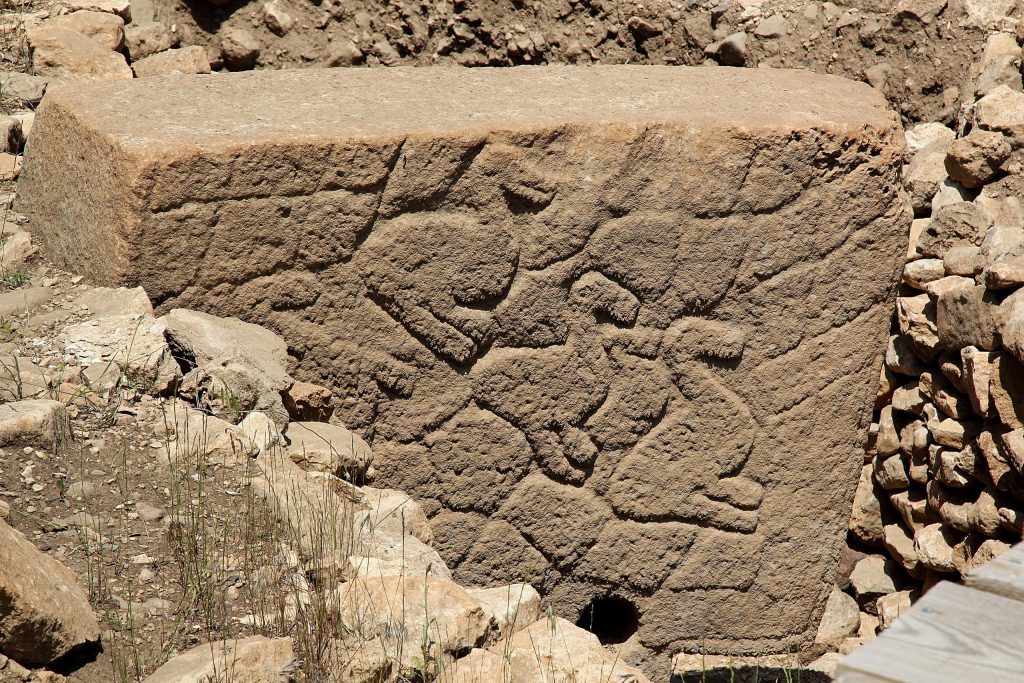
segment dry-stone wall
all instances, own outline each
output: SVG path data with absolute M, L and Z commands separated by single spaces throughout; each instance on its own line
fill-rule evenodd
M 141 283 L 163 308 L 186 305 L 261 321 L 283 333 L 302 378 L 334 387 L 338 420 L 371 440 L 379 480 L 411 492 L 432 517 L 435 543 L 461 583 L 530 580 L 561 614 L 623 626 L 603 634 L 609 641 L 632 637 L 641 651 L 787 649 L 813 637 L 842 546 L 910 212 L 899 184 L 903 134 L 878 92 L 847 81 L 799 72 L 637 67 L 459 70 L 307 71 L 107 84 L 54 91 L 43 103 L 26 159 L 20 201 L 51 258 L 102 283 Z
M 1024 211 L 1021 206 L 1024 151 L 1024 102 L 1020 69 L 1021 49 L 1010 34 L 998 34 L 990 38 L 983 58 L 975 69 L 977 101 L 963 113 L 960 137 L 940 124 L 923 124 L 907 131 L 909 159 L 906 175 L 916 214 L 876 407 L 878 411 L 851 522 L 852 535 L 862 542 L 884 548 L 912 577 L 930 581 L 942 575 L 962 575 L 1020 540 L 1024 527 L 1024 350 L 1021 321 L 1024 317 Z

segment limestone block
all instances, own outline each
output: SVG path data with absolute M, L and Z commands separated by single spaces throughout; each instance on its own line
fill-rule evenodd
M 86 593 L 78 583 L 74 572 L 38 549 L 19 532 L 0 520 L 0 651 L 26 666 L 46 664 L 99 640 L 100 630 Z
M 33 53 L 33 64 L 38 75 L 49 77 L 51 81 L 60 80 L 72 82 L 118 80 L 132 80 L 132 72 L 123 55 L 112 51 L 99 41 L 71 29 L 55 26 L 41 28 L 32 33 Z
M 143 683 L 199 683 L 220 678 L 251 683 L 278 683 L 289 678 L 288 674 L 295 665 L 291 638 L 267 638 L 263 636 L 252 636 L 247 638 L 211 642 L 202 644 L 174 657 L 145 679 Z
M 336 400 L 335 420 L 368 439 L 379 486 L 408 491 L 436 521 L 432 531 L 459 581 L 470 586 L 539 581 L 554 611 L 572 621 L 616 585 L 616 596 L 637 610 L 637 662 L 655 651 L 789 650 L 813 640 L 844 541 L 894 296 L 906 252 L 910 211 L 899 177 L 905 143 L 896 118 L 869 86 L 793 70 L 601 66 L 595 68 L 319 70 L 267 71 L 61 88 L 43 101 L 27 150 L 20 204 L 49 258 L 106 286 L 142 285 L 159 310 L 190 307 L 261 323 L 286 339 L 295 379 L 330 386 Z

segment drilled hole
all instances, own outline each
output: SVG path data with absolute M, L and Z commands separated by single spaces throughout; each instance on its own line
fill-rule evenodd
M 636 632 L 639 626 L 640 613 L 630 601 L 618 596 L 605 596 L 594 599 L 582 612 L 576 625 L 595 634 L 601 643 L 606 645 L 624 643 Z

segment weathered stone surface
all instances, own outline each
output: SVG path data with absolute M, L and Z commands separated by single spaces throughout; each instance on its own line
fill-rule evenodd
M 294 658 L 291 638 L 267 638 L 263 636 L 252 636 L 236 640 L 217 641 L 202 644 L 174 657 L 145 679 L 143 683 L 203 683 L 207 681 L 224 679 L 241 683 L 282 683 L 289 680 Z
M 409 577 L 386 576 L 355 579 L 338 586 L 339 610 L 344 623 L 354 625 L 360 639 L 381 642 L 390 658 L 398 662 L 403 671 L 413 671 L 415 658 L 424 660 L 424 647 L 428 648 L 430 657 L 439 657 L 465 651 L 485 643 L 498 628 L 491 611 L 485 609 L 481 602 L 457 584 L 431 576 Z
M 45 665 L 100 638 L 99 626 L 85 592 L 79 585 L 73 571 L 39 550 L 20 533 L 0 519 L 0 652 L 25 665 Z
M 1001 133 L 979 129 L 962 138 L 953 142 L 949 147 L 945 161 L 945 166 L 950 178 L 968 188 L 979 188 L 996 174 L 1004 161 L 1009 157 L 1011 150 L 1009 139 Z
M 341 426 L 314 422 L 295 422 L 288 425 L 284 434 L 289 443 L 287 453 L 290 458 L 305 469 L 325 472 L 349 478 L 362 474 L 369 466 L 372 460 L 370 448 L 360 436 Z
M 187 47 L 163 51 L 133 62 L 132 67 L 136 77 L 140 78 L 178 74 L 210 74 L 210 63 L 204 47 L 194 45 Z
M 171 48 L 173 44 L 171 34 L 163 24 L 158 22 L 141 22 L 143 23 L 129 25 L 124 29 L 125 44 L 129 57 L 134 61 L 140 60 Z
M 330 385 L 338 402 L 335 419 L 368 438 L 382 485 L 407 491 L 456 529 L 433 528 L 459 543 L 440 544 L 464 584 L 509 583 L 547 576 L 543 589 L 558 613 L 573 619 L 612 582 L 642 615 L 636 641 L 650 652 L 690 646 L 725 652 L 747 647 L 787 649 L 814 636 L 847 526 L 893 293 L 902 266 L 909 212 L 897 178 L 904 148 L 897 122 L 869 86 L 799 72 L 646 67 L 542 68 L 527 69 L 279 71 L 64 89 L 46 96 L 28 149 L 20 201 L 51 258 L 104 284 L 142 284 L 161 310 L 184 305 L 261 322 L 288 339 L 299 379 Z M 77 145 L 88 148 L 88 171 L 75 167 Z M 380 92 L 416 106 L 380 107 Z
M 71 82 L 121 80 L 132 80 L 132 71 L 121 54 L 114 52 L 96 40 L 76 31 L 61 27 L 47 27 L 39 29 L 33 33 L 33 62 L 36 73 L 51 79 Z
M 65 407 L 60 402 L 44 399 L 36 400 L 10 401 L 0 404 L 0 447 L 11 445 L 29 445 L 52 450 L 65 443 L 71 434 Z
M 497 631 L 493 637 L 496 642 L 515 633 L 540 619 L 542 603 L 540 594 L 530 585 L 521 583 L 492 588 L 467 588 L 466 591 L 480 602 L 497 624 Z
M 457 661 L 438 679 L 443 683 L 478 683 L 484 681 L 508 681 L 516 683 L 536 683 L 582 681 L 627 681 L 631 683 L 652 683 L 640 671 L 624 662 L 622 658 L 602 647 L 596 636 L 560 618 L 546 618 L 535 622 L 506 641 L 496 644 L 487 650 L 475 649 L 467 656 Z
M 855 599 L 837 588 L 833 588 L 826 605 L 817 633 L 815 642 L 836 647 L 846 638 L 856 633 L 860 625 L 860 612 Z
M 76 31 L 93 39 L 110 50 L 119 51 L 124 45 L 124 20 L 114 14 L 89 10 L 81 10 L 65 15 L 60 15 L 49 18 L 40 25 L 42 29 L 53 27 Z M 37 29 L 28 29 L 27 36 L 30 46 L 34 47 L 33 35 Z
M 166 328 L 167 337 L 176 355 L 195 367 L 182 378 L 183 389 L 222 412 L 242 413 L 254 410 L 264 411 L 280 426 L 289 419 L 280 394 L 294 382 L 287 372 L 287 348 L 283 339 L 266 328 L 233 318 L 222 318 L 193 310 L 175 309 L 158 319 Z
M 164 337 L 165 325 L 150 315 L 128 313 L 100 318 L 66 327 L 60 335 L 66 357 L 82 366 L 94 368 L 98 373 L 91 377 L 94 388 L 106 390 L 123 379 L 157 394 L 168 392 L 181 379 L 180 370 Z

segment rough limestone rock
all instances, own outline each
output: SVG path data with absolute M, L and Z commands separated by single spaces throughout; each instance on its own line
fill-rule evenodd
M 227 319 L 192 310 L 174 309 L 159 319 L 166 327 L 166 333 L 175 354 L 193 366 L 182 380 L 184 390 L 193 394 L 204 403 L 215 405 L 221 411 L 240 413 L 254 410 L 265 411 L 280 427 L 289 420 L 280 394 L 294 383 L 287 371 L 287 348 L 283 339 L 263 327 L 232 318 Z
M 283 683 L 291 678 L 290 673 L 295 666 L 291 638 L 269 638 L 262 636 L 252 636 L 243 639 L 219 641 L 202 644 L 174 657 L 145 679 L 143 683 L 203 683 L 213 680 L 228 680 L 243 683 Z
M 602 66 L 480 69 L 299 70 L 137 81 L 50 93 L 38 112 L 20 187 L 21 205 L 51 259 L 104 285 L 143 285 L 160 310 L 186 306 L 258 321 L 286 338 L 300 380 L 330 385 L 337 399 L 334 419 L 368 438 L 381 485 L 410 492 L 438 522 L 432 530 L 460 582 L 471 586 L 531 582 L 571 621 L 613 585 L 640 616 L 635 640 L 642 651 L 789 649 L 813 639 L 843 543 L 911 216 L 899 179 L 904 135 L 878 93 L 865 85 L 795 71 Z
M 58 338 L 63 342 L 65 356 L 79 365 L 93 369 L 87 373 L 92 388 L 106 390 L 123 380 L 157 394 L 169 392 L 181 379 L 180 370 L 164 337 L 165 325 L 150 315 L 134 313 L 124 313 L 87 321 L 65 327 Z
M 594 634 L 573 625 L 564 619 L 555 617 L 542 619 L 486 650 L 474 649 L 470 654 L 454 663 L 439 679 L 444 683 L 478 683 L 484 681 L 508 681 L 512 683 L 521 683 L 622 681 L 632 683 L 651 683 L 649 679 L 617 655 L 604 649 Z
M 336 476 L 345 476 L 351 478 L 364 472 L 373 460 L 370 448 L 360 436 L 343 427 L 326 423 L 310 422 L 295 422 L 288 424 L 284 434 L 289 443 L 286 454 L 304 469 L 331 473 Z
M 36 74 L 48 77 L 53 81 L 82 82 L 132 79 L 132 72 L 123 55 L 112 51 L 100 42 L 74 30 L 56 26 L 37 29 L 32 35 L 33 47 L 32 57 Z
M 43 399 L 12 401 L 0 403 L 0 446 L 17 445 L 34 446 L 52 451 L 68 441 L 70 434 L 70 427 L 67 413 L 63 404 L 58 401 Z
M 124 20 L 113 14 L 88 10 L 80 10 L 69 14 L 52 17 L 41 23 L 40 28 L 56 27 L 76 31 L 93 39 L 114 52 L 124 48 L 125 36 Z M 33 35 L 37 29 L 29 29 L 26 34 L 31 47 L 35 46 Z
M 205 49 L 200 46 L 189 46 L 183 48 L 171 49 L 146 57 L 132 63 L 132 68 L 136 77 L 140 78 L 178 74 L 210 74 L 210 63 Z
M 20 533 L 0 520 L 0 652 L 27 666 L 44 665 L 99 640 L 100 632 L 97 620 L 89 604 L 87 594 L 77 582 L 74 572 L 38 549 Z
M 386 576 L 355 579 L 341 584 L 337 589 L 340 615 L 346 624 L 358 624 L 357 633 L 365 640 L 378 640 L 393 660 L 398 662 L 404 672 L 414 670 L 414 657 L 424 661 L 424 646 L 428 647 L 432 658 L 465 651 L 485 643 L 498 628 L 491 612 L 459 585 L 436 577 L 408 577 Z M 404 610 L 396 616 L 396 608 Z

